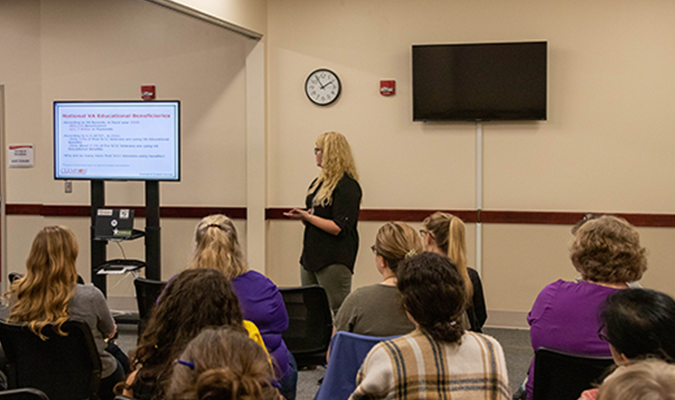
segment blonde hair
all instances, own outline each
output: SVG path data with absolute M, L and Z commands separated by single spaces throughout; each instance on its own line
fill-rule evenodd
M 243 400 L 279 400 L 279 393 L 272 385 L 273 371 L 262 348 L 242 333 L 226 328 L 219 329 L 206 329 L 190 342 L 178 360 L 179 364 L 174 369 L 166 399 L 171 400 L 215 400 L 220 399 Z
M 12 300 L 16 300 L 11 310 L 8 322 L 27 322 L 30 330 L 43 339 L 47 339 L 41 332 L 44 327 L 49 324 L 54 324 L 57 332 L 62 335 L 66 335 L 60 328 L 69 319 L 68 304 L 74 293 L 77 280 L 76 260 L 78 255 L 78 244 L 75 236 L 69 228 L 62 226 L 50 226 L 44 228 L 36 235 L 26 262 L 27 274 L 12 284 L 9 293 L 5 296 Z
M 636 399 L 645 400 L 675 400 L 675 365 L 668 364 L 662 360 L 651 359 L 620 368 L 606 379 L 600 387 L 597 394 L 597 400 L 632 400 Z
M 203 218 L 198 224 L 195 231 L 195 248 L 193 257 L 188 267 L 189 269 L 202 268 L 213 269 L 222 272 L 229 280 L 247 272 L 247 264 L 240 245 L 238 239 L 236 228 L 229 218 L 221 214 L 215 214 Z
M 398 264 L 403 259 L 419 254 L 423 253 L 423 246 L 420 238 L 417 232 L 408 224 L 401 222 L 388 222 L 379 229 L 375 239 L 374 251 L 385 259 L 388 267 L 392 272 L 396 272 Z
M 465 225 L 461 219 L 449 213 L 436 212 L 424 220 L 423 224 L 429 232 L 439 249 L 453 262 L 464 279 L 467 294 L 470 299 L 473 294 L 473 287 L 468 273 L 466 253 L 466 240 Z
M 318 136 L 315 146 L 323 152 L 321 167 L 321 171 L 318 177 L 309 188 L 308 195 L 320 188 L 313 200 L 313 205 L 326 207 L 331 204 L 333 191 L 340 180 L 345 174 L 358 181 L 358 175 L 349 144 L 346 138 L 341 134 L 337 132 L 327 132 Z
M 598 218 L 587 221 L 576 231 L 575 239 L 570 248 L 572 263 L 581 274 L 584 279 L 604 283 L 623 283 L 639 280 L 647 268 L 646 249 L 641 246 L 639 234 L 636 229 L 625 220 L 614 216 L 605 215 Z

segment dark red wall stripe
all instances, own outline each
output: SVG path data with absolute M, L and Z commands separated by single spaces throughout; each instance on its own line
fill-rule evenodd
M 91 206 L 59 205 L 23 204 L 6 204 L 6 215 L 38 215 L 48 217 L 87 217 L 91 216 Z M 234 219 L 246 219 L 247 214 L 246 208 L 240 207 L 174 207 L 168 206 L 160 208 L 160 215 L 165 218 L 197 218 L 199 219 L 212 214 L 224 214 Z M 120 208 L 130 208 L 135 210 L 135 217 L 145 217 L 145 208 L 138 206 L 109 205 L 109 207 Z
M 585 213 L 579 212 L 544 212 L 483 210 L 479 212 L 475 210 L 440 210 L 457 216 L 467 223 L 474 223 L 480 221 L 484 223 L 524 224 L 573 225 L 582 218 Z M 6 215 L 37 215 L 47 217 L 90 217 L 90 206 L 67 205 L 14 204 L 6 204 Z M 247 219 L 247 210 L 243 207 L 186 207 L 164 206 L 160 211 L 162 218 L 176 218 L 199 219 L 208 215 L 222 213 L 234 219 Z M 420 222 L 437 210 L 413 209 L 361 209 L 360 216 L 360 221 L 397 221 Z M 653 227 L 675 227 L 675 214 L 651 214 L 621 213 L 616 215 L 624 218 L 636 226 Z M 285 220 L 283 213 L 290 208 L 267 208 L 266 213 L 266 220 Z M 132 207 L 115 205 L 109 207 L 124 208 L 133 208 L 137 217 L 145 217 L 145 208 L 136 206 Z

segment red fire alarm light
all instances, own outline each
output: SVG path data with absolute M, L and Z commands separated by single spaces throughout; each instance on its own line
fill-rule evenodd
M 154 100 L 156 97 L 156 93 L 155 86 L 153 85 L 149 85 L 145 86 L 141 86 L 141 98 L 146 101 L 150 100 Z
M 380 94 L 384 96 L 391 96 L 395 94 L 395 80 L 381 80 L 380 83 Z

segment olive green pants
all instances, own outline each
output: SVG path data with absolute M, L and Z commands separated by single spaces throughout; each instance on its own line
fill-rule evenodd
M 351 271 L 344 264 L 333 264 L 315 272 L 308 271 L 301 265 L 301 281 L 303 286 L 318 284 L 323 287 L 326 291 L 329 303 L 335 317 L 339 308 L 344 300 L 351 291 L 352 275 Z

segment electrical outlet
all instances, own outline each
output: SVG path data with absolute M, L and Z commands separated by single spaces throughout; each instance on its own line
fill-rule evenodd
M 65 193 L 72 193 L 72 181 L 66 180 L 65 183 Z

